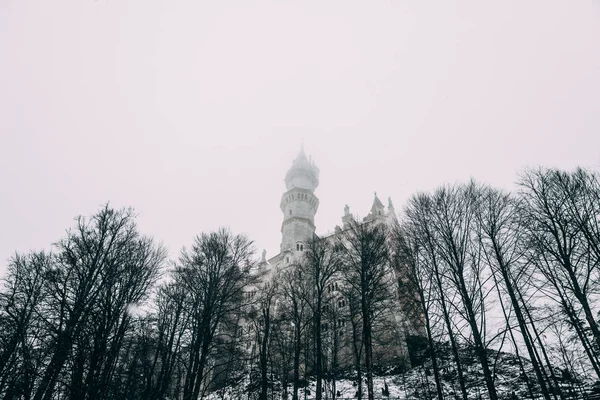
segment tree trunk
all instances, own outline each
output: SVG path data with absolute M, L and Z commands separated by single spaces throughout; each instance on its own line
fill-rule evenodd
M 300 361 L 301 345 L 302 337 L 301 339 L 300 321 L 296 321 L 294 332 L 295 338 L 293 370 L 293 400 L 298 400 L 299 381 L 300 375 Z
M 365 297 L 368 292 L 364 290 L 362 302 L 363 322 L 363 343 L 365 351 L 365 366 L 367 378 L 367 392 L 369 400 L 374 400 L 373 376 L 372 339 L 372 334 L 371 317 L 369 307 L 366 301 Z
M 568 269 L 573 285 L 574 293 L 576 297 L 582 306 L 585 316 L 591 331 L 596 341 L 596 345 L 600 348 L 600 331 L 597 323 L 591 310 L 587 296 L 582 290 L 580 286 L 578 281 L 569 265 Z
M 468 400 L 465 381 L 457 343 L 452 328 L 450 317 L 445 298 L 443 286 L 439 272 L 437 261 L 434 254 L 433 257 L 433 267 L 436 284 L 439 292 L 444 322 L 448 331 L 453 357 L 456 365 L 459 384 L 463 400 Z
M 425 326 L 426 328 L 429 352 L 432 362 L 432 366 L 434 370 L 434 377 L 436 385 L 436 389 L 438 400 L 443 400 L 444 398 L 442 389 L 442 385 L 437 362 L 437 358 L 436 354 L 435 347 L 432 335 L 431 326 L 429 315 L 426 305 L 425 298 L 423 290 L 419 289 L 419 296 L 421 304 L 421 307 L 425 316 Z
M 497 400 L 498 398 L 489 366 L 488 362 L 487 355 L 477 323 L 476 317 L 473 308 L 472 303 L 467 290 L 463 275 L 459 274 L 458 279 L 459 277 L 460 288 L 465 307 L 467 313 L 468 321 L 472 331 L 475 350 L 481 364 L 485 382 L 491 400 Z
M 65 331 L 61 332 L 59 335 L 55 351 L 48 366 L 47 366 L 42 379 L 34 397 L 34 400 L 50 400 L 53 394 L 55 384 L 62 369 L 68 357 L 72 347 L 72 338 L 71 327 L 75 325 L 71 322 Z
M 508 273 L 509 270 L 507 265 L 498 245 L 495 237 L 491 238 L 496 260 L 497 260 L 504 284 L 508 294 L 520 328 L 524 342 L 530 358 L 535 373 L 543 395 L 546 400 L 550 400 L 550 394 L 544 377 L 542 373 L 542 369 L 538 362 L 536 355 L 534 352 L 534 347 L 530 340 L 527 324 L 523 315 L 521 305 L 516 296 L 511 278 Z M 510 324 L 504 311 L 504 305 L 502 305 L 504 314 L 508 324 Z M 511 329 L 511 331 L 511 337 L 513 334 Z
M 317 302 L 317 306 L 315 312 L 315 328 L 316 362 L 315 368 L 316 380 L 316 395 L 315 400 L 322 400 L 322 372 L 323 366 L 322 347 L 322 343 L 321 310 L 321 303 L 320 298 Z
M 267 400 L 268 394 L 268 343 L 270 331 L 270 312 L 269 308 L 263 308 L 262 312 L 264 321 L 264 334 L 262 340 L 260 354 L 259 359 L 260 363 L 261 377 L 259 400 Z
M 354 356 L 355 366 L 357 374 L 357 396 L 356 396 L 358 400 L 362 400 L 362 381 L 361 358 L 361 351 L 358 346 L 359 341 L 357 329 L 357 322 L 354 321 L 351 314 L 352 331 L 353 337 L 352 339 Z M 362 342 L 362 336 L 361 338 L 361 344 Z

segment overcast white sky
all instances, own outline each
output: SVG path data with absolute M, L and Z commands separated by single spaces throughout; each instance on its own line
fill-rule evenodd
M 472 177 L 502 188 L 513 189 L 517 172 L 527 166 L 600 167 L 600 1 L 576 0 L 426 1 L 422 0 L 370 1 L 76 0 L 0 0 L 0 277 L 12 252 L 48 248 L 73 223 L 73 216 L 93 214 L 104 202 L 136 208 L 141 230 L 164 242 L 174 257 L 182 246 L 190 244 L 195 234 L 225 226 L 247 234 L 271 256 L 278 252 L 282 216 L 279 207 L 284 175 L 303 142 L 321 170 L 320 205 L 316 220 L 318 234 L 328 231 L 338 224 L 346 202 L 357 215 L 367 215 L 375 189 L 384 203 L 391 195 L 399 211 L 409 195 L 448 182 L 464 181 Z

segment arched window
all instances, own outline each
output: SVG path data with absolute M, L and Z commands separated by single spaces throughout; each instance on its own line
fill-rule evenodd
M 289 210 L 289 215 L 292 215 L 292 209 Z
M 299 242 L 296 245 L 296 250 L 299 251 L 303 251 L 303 243 Z

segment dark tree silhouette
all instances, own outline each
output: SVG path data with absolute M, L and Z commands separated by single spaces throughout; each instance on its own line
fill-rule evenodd
M 315 354 L 316 395 L 315 400 L 321 400 L 323 392 L 323 373 L 324 369 L 323 360 L 323 334 L 322 330 L 323 326 L 324 308 L 329 305 L 328 300 L 327 286 L 331 284 L 336 273 L 340 271 L 341 265 L 341 259 L 338 251 L 333 242 L 314 238 L 307 243 L 307 248 L 304 252 L 304 256 L 298 267 L 299 273 L 305 281 L 305 284 L 308 289 L 306 303 L 310 308 L 312 316 L 312 323 L 314 330 Z
M 189 320 L 187 349 L 185 362 L 186 370 L 183 391 L 184 400 L 197 399 L 200 393 L 216 335 L 228 318 L 233 318 L 240 313 L 243 302 L 243 289 L 249 282 L 250 276 L 248 272 L 252 265 L 251 258 L 253 254 L 252 242 L 244 236 L 234 235 L 224 228 L 216 232 L 197 236 L 190 251 L 183 249 L 174 274 L 176 282 L 184 288 L 187 300 L 186 310 L 190 313 Z
M 369 400 L 374 400 L 373 375 L 373 325 L 382 308 L 389 306 L 389 302 L 393 297 L 393 273 L 391 269 L 388 245 L 388 230 L 386 225 L 374 222 L 357 223 L 355 220 L 338 240 L 338 246 L 343 264 L 343 272 L 346 285 L 351 294 L 350 303 L 357 302 L 358 309 L 362 322 L 362 341 L 364 348 L 365 369 L 367 380 L 367 391 Z

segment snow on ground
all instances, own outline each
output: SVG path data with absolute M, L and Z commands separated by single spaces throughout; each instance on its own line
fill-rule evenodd
M 433 374 L 429 364 L 409 370 L 403 374 L 380 376 L 374 377 L 374 393 L 376 398 L 383 399 L 382 390 L 387 384 L 390 400 L 432 399 L 436 397 L 436 390 Z M 491 360 L 495 360 L 495 386 L 500 399 L 510 399 L 513 394 L 518 398 L 531 398 L 517 357 L 513 354 L 493 352 Z M 466 387 L 468 398 L 485 400 L 489 398 L 485 386 L 481 368 L 474 358 L 469 358 L 465 352 L 464 374 L 466 378 Z M 444 396 L 449 399 L 461 397 L 456 371 L 452 367 L 453 363 L 441 363 L 440 376 L 442 381 Z M 247 382 L 241 382 L 240 384 L 211 393 L 206 399 L 213 400 L 252 400 L 257 399 L 258 393 L 249 394 L 246 390 Z M 336 383 L 336 389 L 339 393 L 338 399 L 355 399 L 357 388 L 353 379 L 339 379 Z M 573 390 L 580 392 L 587 391 L 592 388 L 592 382 L 586 382 L 580 379 L 576 387 L 563 382 L 561 385 L 566 394 Z M 316 386 L 314 381 L 310 381 L 308 387 L 299 389 L 300 399 L 314 400 Z M 522 359 L 524 368 L 529 380 L 535 383 L 535 378 L 530 361 Z M 322 399 L 333 399 L 330 384 L 325 383 L 328 392 Z M 280 390 L 276 390 L 273 394 L 273 400 L 278 400 L 282 398 Z M 291 399 L 292 390 L 291 383 L 288 388 L 288 398 Z M 363 394 L 366 399 L 366 381 L 363 385 Z M 556 370 L 555 374 L 560 377 L 560 370 Z M 534 389 L 534 396 L 540 396 Z M 271 390 L 268 397 L 271 399 Z

